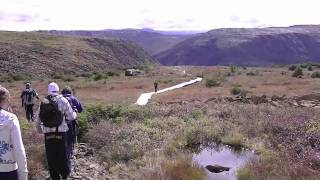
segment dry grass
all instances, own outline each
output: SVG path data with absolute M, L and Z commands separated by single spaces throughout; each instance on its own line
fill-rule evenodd
M 249 171 L 241 170 L 242 176 L 248 179 L 284 179 L 292 177 L 303 179 L 312 179 L 315 175 L 319 175 L 319 165 L 320 111 L 316 109 L 305 108 L 279 107 L 275 108 L 267 105 L 260 105 L 229 103 L 202 103 L 207 99 L 218 96 L 231 96 L 230 91 L 234 84 L 240 84 L 242 88 L 255 95 L 265 94 L 269 96 L 274 95 L 301 96 L 319 91 L 320 80 L 312 78 L 306 73 L 302 79 L 291 77 L 290 73 L 281 76 L 281 71 L 287 71 L 287 68 L 255 68 L 241 69 L 242 73 L 231 76 L 226 76 L 226 81 L 219 87 L 207 88 L 203 82 L 174 91 L 158 95 L 144 108 L 132 106 L 142 92 L 148 92 L 153 91 L 153 81 L 160 80 L 167 83 L 160 84 L 160 89 L 194 78 L 198 74 L 202 74 L 206 77 L 211 77 L 218 72 L 226 74 L 231 70 L 227 67 L 162 67 L 152 72 L 146 77 L 138 77 L 130 78 L 122 76 L 100 81 L 89 81 L 85 78 L 79 78 L 71 82 L 58 82 L 61 87 L 67 84 L 76 88 L 76 94 L 82 102 L 88 106 L 95 104 L 114 104 L 135 109 L 138 114 L 148 112 L 148 116 L 135 118 L 129 113 L 116 117 L 101 118 L 98 126 L 92 125 L 86 139 L 91 146 L 95 148 L 97 155 L 113 169 L 118 164 L 123 164 L 127 172 L 145 172 L 137 170 L 146 168 L 150 170 L 142 178 L 155 177 L 175 178 L 201 177 L 199 168 L 195 168 L 185 160 L 178 160 L 177 154 L 185 151 L 196 150 L 199 145 L 212 141 L 217 141 L 236 146 L 246 146 L 256 150 L 264 157 L 265 152 L 271 151 L 279 156 L 274 160 L 266 159 L 248 166 Z M 31 174 L 36 172 L 40 169 L 44 169 L 42 140 L 41 135 L 37 135 L 32 126 L 28 126 L 24 131 L 24 139 L 27 149 Z M 25 122 L 24 113 L 20 106 L 20 93 L 24 86 L 24 82 L 2 84 L 11 91 L 13 101 L 12 105 L 21 122 Z M 44 97 L 49 80 L 33 81 L 34 88 Z M 258 76 L 247 76 L 245 72 L 258 71 Z M 186 177 L 180 169 L 189 169 L 191 173 Z M 157 150 L 161 151 L 160 156 L 149 156 Z M 276 164 L 285 169 L 284 173 L 279 172 L 280 167 L 271 165 Z M 129 174 L 125 179 L 135 178 Z M 187 75 L 181 74 L 185 68 Z M 275 172 L 270 175 L 265 173 L 270 172 Z M 171 157 L 174 161 L 168 161 Z

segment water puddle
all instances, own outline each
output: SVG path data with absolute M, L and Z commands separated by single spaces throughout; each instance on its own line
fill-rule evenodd
M 201 166 L 204 167 L 208 175 L 208 180 L 236 180 L 236 174 L 238 169 L 244 165 L 249 161 L 257 157 L 253 151 L 244 149 L 238 150 L 234 150 L 229 147 L 221 145 L 216 145 L 212 147 L 212 146 L 204 148 L 198 153 L 193 154 L 193 161 L 197 163 Z M 215 172 L 210 172 L 209 169 Z

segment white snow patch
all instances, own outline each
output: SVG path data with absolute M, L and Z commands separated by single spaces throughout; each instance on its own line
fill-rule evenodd
M 138 105 L 143 106 L 147 104 L 149 100 L 150 98 L 151 100 L 152 95 L 161 93 L 184 87 L 195 83 L 198 82 L 202 81 L 202 78 L 199 77 L 193 80 L 190 80 L 190 81 L 179 84 L 171 87 L 160 90 L 157 93 L 153 92 L 145 93 L 141 94 L 136 103 Z

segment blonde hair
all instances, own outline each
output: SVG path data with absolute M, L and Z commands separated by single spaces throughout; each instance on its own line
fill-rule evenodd
M 0 85 L 0 103 L 1 103 L 5 100 L 9 100 L 10 98 L 10 94 L 8 90 Z

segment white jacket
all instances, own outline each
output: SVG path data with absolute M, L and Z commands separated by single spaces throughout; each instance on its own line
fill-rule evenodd
M 19 122 L 17 117 L 13 114 L 4 110 L 0 110 L 0 172 L 10 172 L 18 169 L 19 180 L 27 180 L 27 176 L 28 174 L 26 157 L 25 150 L 22 139 L 21 134 Z

